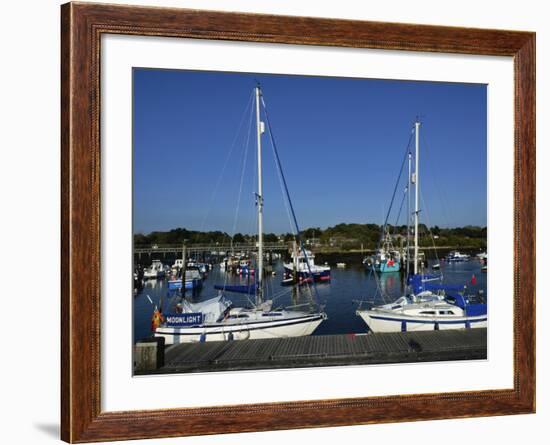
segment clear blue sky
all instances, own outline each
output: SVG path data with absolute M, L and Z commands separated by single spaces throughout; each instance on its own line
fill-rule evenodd
M 134 104 L 133 140 L 134 144 L 134 233 L 183 227 L 190 229 L 250 233 L 255 231 L 254 189 L 256 180 L 254 127 L 246 150 L 249 127 L 249 113 L 238 130 L 256 81 L 261 83 L 283 167 L 301 227 L 326 227 L 341 223 L 381 223 L 389 205 L 394 185 L 416 115 L 422 120 L 420 167 L 423 204 L 422 222 L 445 227 L 486 224 L 487 212 L 486 85 L 338 78 L 142 69 L 135 68 L 133 74 Z M 265 231 L 279 233 L 291 231 L 268 138 L 266 133 L 263 138 L 264 164 Z M 239 198 L 243 160 L 245 165 L 241 193 Z M 403 189 L 399 188 L 396 208 L 400 202 Z

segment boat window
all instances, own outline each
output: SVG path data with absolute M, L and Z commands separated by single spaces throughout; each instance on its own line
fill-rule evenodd
M 454 313 L 453 312 L 449 310 L 444 310 L 446 311 L 439 311 L 439 314 L 442 315 L 454 315 Z
M 269 313 L 263 313 L 262 316 L 271 316 L 269 317 L 278 316 L 282 316 L 282 313 L 277 313 L 271 312 Z
M 249 315 L 247 314 L 238 314 L 238 318 L 249 318 Z
M 435 311 L 421 311 L 420 314 L 433 315 L 435 315 Z

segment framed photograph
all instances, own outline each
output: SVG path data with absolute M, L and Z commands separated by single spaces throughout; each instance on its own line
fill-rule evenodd
M 62 439 L 70 443 L 528 413 L 535 409 L 535 33 L 131 6 L 68 3 L 62 6 L 62 179 Z

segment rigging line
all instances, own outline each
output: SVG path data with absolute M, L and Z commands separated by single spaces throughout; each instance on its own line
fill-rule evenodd
M 245 233 L 252 233 L 256 237 L 256 241 L 258 241 L 257 237 L 258 237 L 257 231 L 258 225 L 258 213 L 256 210 L 256 201 L 258 178 L 257 172 L 252 174 L 252 190 L 251 192 L 254 198 L 255 203 L 250 209 L 249 219 L 243 227 L 245 229 Z M 253 151 L 253 166 L 258 166 L 258 152 L 255 148 Z M 254 110 L 252 114 L 255 114 Z
M 252 126 L 252 107 L 251 107 L 248 129 L 247 137 L 241 165 L 241 173 L 240 178 L 238 195 L 237 204 L 235 211 L 231 235 L 231 242 L 233 239 L 235 234 L 240 205 L 242 193 L 244 178 L 244 173 L 246 169 L 246 165 L 248 156 L 250 137 Z M 227 270 L 224 276 L 224 286 L 227 284 L 228 276 Z M 233 245 L 232 241 L 230 245 Z
M 252 92 L 244 110 L 234 138 L 227 155 L 223 166 L 220 174 L 211 195 L 209 204 L 201 225 L 201 231 L 203 230 L 205 225 L 206 221 L 210 215 L 211 210 L 213 206 L 213 202 L 217 193 L 222 180 L 230 158 L 236 145 L 236 143 L 249 108 L 253 102 L 253 92 Z
M 414 129 L 412 129 L 410 134 L 403 159 L 395 185 L 392 195 L 392 197 L 384 223 L 381 229 L 380 237 L 378 245 L 380 247 L 381 242 L 384 237 L 387 225 L 393 205 L 397 191 L 405 165 L 409 155 L 410 147 L 414 133 Z M 386 294 L 385 296 L 380 284 L 379 277 L 374 273 L 377 288 L 385 303 L 386 301 L 386 297 L 390 296 Z M 404 195 L 400 208 L 399 213 L 401 213 L 401 211 L 405 197 Z M 372 266 L 371 272 L 373 268 Z
M 258 222 L 259 216 L 256 210 L 257 202 L 257 197 L 258 183 L 259 179 L 256 171 L 253 175 L 252 193 L 254 205 L 251 207 L 250 220 L 249 219 L 250 225 L 250 233 L 256 233 L 256 237 L 260 236 L 257 234 L 258 226 Z M 258 151 L 253 149 L 254 157 L 253 165 L 256 166 L 258 165 Z M 265 202 L 264 196 L 262 196 L 262 201 Z
M 274 155 L 273 159 L 276 168 L 275 168 L 279 182 L 279 184 L 281 191 L 282 200 L 286 211 L 289 224 L 290 232 L 296 237 L 295 229 L 292 220 L 291 212 L 286 198 L 284 197 L 286 196 L 285 189 L 284 180 L 281 174 L 281 170 L 278 168 L 277 161 L 276 157 Z M 265 110 L 265 103 L 262 96 L 262 103 Z M 272 144 L 272 151 L 273 149 L 273 143 L 270 137 L 270 141 Z M 267 110 L 266 112 L 266 121 L 267 119 Z
M 411 132 L 409 138 L 406 148 L 405 153 L 399 172 L 397 180 L 395 185 L 390 203 L 383 226 L 382 225 L 381 231 L 380 240 L 383 238 L 387 224 L 391 211 L 396 194 L 399 184 L 406 162 L 408 158 L 409 149 L 413 136 L 414 132 Z
M 236 206 L 233 224 L 232 229 L 232 233 L 233 237 L 235 234 L 237 223 L 238 215 L 240 207 L 241 199 L 242 195 L 243 185 L 247 161 L 250 142 L 250 136 L 252 128 L 252 120 L 253 114 L 251 111 L 250 116 L 249 127 L 247 135 L 247 138 L 245 146 L 245 150 L 243 156 L 243 160 L 241 166 L 241 174 L 239 186 L 237 206 Z
M 377 291 L 373 297 L 373 299 L 376 299 L 376 295 L 380 295 L 384 304 L 385 303 L 387 302 L 386 296 L 381 286 L 380 282 L 380 278 L 375 272 L 374 275 L 376 285 L 376 289 Z
M 388 221 L 390 216 L 393 205 L 397 191 L 405 165 L 409 155 L 410 150 L 410 146 L 413 138 L 414 132 L 413 128 L 410 133 L 408 141 L 403 159 L 395 185 L 392 195 L 392 197 L 384 223 L 381 228 L 380 239 L 379 237 L 378 247 L 380 247 L 381 243 L 384 238 Z M 389 295 L 384 295 L 384 291 L 382 289 L 380 284 L 379 277 L 374 273 L 377 288 L 385 303 L 386 301 L 386 297 L 389 297 Z M 400 207 L 399 213 L 400 213 L 404 202 L 405 194 Z M 373 268 L 372 266 L 371 272 Z
M 427 224 L 426 226 L 430 235 L 432 242 L 433 247 L 437 262 L 441 266 L 438 253 L 437 248 L 435 244 L 435 240 L 433 236 L 433 234 L 430 228 L 431 225 L 429 215 L 427 208 L 425 204 L 424 197 L 422 193 L 422 191 L 420 191 L 420 196 L 426 217 Z M 443 278 L 443 274 L 440 268 L 440 276 L 441 280 Z
M 406 186 L 404 192 L 403 196 L 399 209 L 396 219 L 395 226 L 396 228 L 402 211 L 405 200 L 406 196 L 407 198 L 408 186 Z
M 375 284 L 376 284 L 374 295 L 372 296 L 372 300 L 375 301 L 378 295 L 381 295 L 383 299 L 383 301 L 385 301 L 384 296 L 383 298 L 381 287 L 377 276 L 375 272 L 373 272 L 374 268 L 371 266 L 370 272 L 374 275 Z
M 281 173 L 278 168 L 277 169 L 276 167 L 277 175 L 277 176 L 279 180 L 279 185 L 281 189 L 282 199 L 287 215 L 290 231 L 295 237 L 296 235 L 295 230 L 293 226 L 291 214 L 287 200 L 285 198 L 285 194 L 283 180 Z M 274 157 L 275 166 L 277 167 L 277 163 L 275 158 Z
M 318 292 L 307 254 L 305 247 L 301 238 L 300 231 L 296 216 L 290 196 L 286 180 L 276 146 L 276 145 L 267 108 L 262 94 L 261 99 L 264 110 L 273 152 L 282 178 L 287 198 L 293 219 L 296 230 L 296 236 L 298 240 L 308 268 L 309 275 L 313 280 L 315 296 L 318 305 L 320 306 L 320 301 Z
M 292 291 L 292 287 L 287 290 L 280 291 L 277 293 L 272 295 L 271 299 L 274 303 L 277 299 L 279 299 L 290 293 Z
M 432 178 L 435 183 L 435 187 L 443 210 L 445 222 L 448 228 L 450 226 L 450 222 L 449 213 L 446 205 L 446 201 L 443 196 L 442 192 L 443 188 L 438 186 L 441 182 L 439 179 L 438 170 L 433 168 L 430 155 L 431 152 L 427 143 L 425 132 L 421 132 L 422 145 L 427 156 L 424 156 L 427 160 L 429 167 L 432 172 Z

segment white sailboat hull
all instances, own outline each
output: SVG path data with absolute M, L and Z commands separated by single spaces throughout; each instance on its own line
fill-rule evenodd
M 487 315 L 474 316 L 446 317 L 423 317 L 400 314 L 393 314 L 374 310 L 360 310 L 356 312 L 365 322 L 371 331 L 375 333 L 411 331 L 421 331 L 459 329 L 474 328 L 483 328 L 487 327 Z
M 322 321 L 326 318 L 324 314 L 312 314 L 301 317 L 279 320 L 271 320 L 258 322 L 242 323 L 237 324 L 233 323 L 218 323 L 210 325 L 187 327 L 161 327 L 156 330 L 155 337 L 165 337 L 165 344 L 194 343 L 204 341 L 225 341 L 229 340 L 232 334 L 234 340 L 263 339 L 307 336 L 312 334 Z

